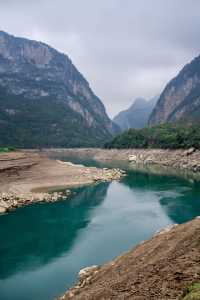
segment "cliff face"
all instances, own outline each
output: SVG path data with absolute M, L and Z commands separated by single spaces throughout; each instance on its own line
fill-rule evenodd
M 149 120 L 149 124 L 153 125 L 161 123 L 181 121 L 196 122 L 200 121 L 200 56 L 195 58 L 191 63 L 186 65 L 177 76 L 171 81 L 168 84 L 161 95 L 158 102 L 151 115 Z
M 0 144 L 14 144 L 18 146 L 79 146 L 99 144 L 103 142 L 119 129 L 112 123 L 106 114 L 104 106 L 100 100 L 92 91 L 88 83 L 75 67 L 68 57 L 45 44 L 21 38 L 17 38 L 0 31 L 0 140 Z
M 149 117 L 155 105 L 158 98 L 154 97 L 148 101 L 142 98 L 137 98 L 134 102 L 129 109 L 126 110 L 121 112 L 117 115 L 115 116 L 113 120 L 122 130 L 126 130 L 132 128 L 142 128 L 146 126 L 147 126 Z

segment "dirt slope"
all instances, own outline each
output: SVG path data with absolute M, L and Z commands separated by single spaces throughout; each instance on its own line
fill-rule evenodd
M 95 268 L 84 277 L 82 277 L 78 285 L 66 293 L 61 299 L 85 300 L 120 299 L 149 300 L 153 299 L 158 300 L 165 300 L 179 299 L 183 294 L 185 288 L 192 283 L 200 281 L 200 219 L 196 217 L 193 221 L 180 225 L 174 227 L 170 230 L 165 230 L 151 239 L 141 244 L 137 247 L 96 270 Z

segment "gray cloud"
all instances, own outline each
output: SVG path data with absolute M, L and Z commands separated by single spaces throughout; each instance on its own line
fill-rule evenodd
M 188 62 L 195 56 L 199 55 L 200 49 L 199 35 L 200 21 L 199 15 L 200 5 L 200 0 L 124 0 L 59 0 L 55 1 L 43 0 L 28 1 L 24 0 L 1 0 L 0 9 L 1 29 L 13 34 L 43 41 L 68 54 L 77 67 L 89 81 L 93 89 L 104 103 L 110 116 L 130 105 L 135 97 L 140 96 L 149 98 L 161 92 L 166 83 Z

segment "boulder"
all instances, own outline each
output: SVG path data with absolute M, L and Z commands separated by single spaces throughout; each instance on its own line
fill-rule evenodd
M 0 214 L 5 213 L 6 212 L 6 208 L 1 206 L 0 207 Z
M 6 209 L 10 207 L 9 206 L 4 200 L 0 200 L 0 207 L 2 207 Z
M 144 160 L 144 164 L 153 164 L 154 163 L 153 159 L 149 158 L 148 158 Z
M 137 160 L 137 156 L 135 155 L 130 155 L 129 158 L 129 162 L 135 162 L 136 164 Z
M 96 265 L 95 265 L 88 267 L 84 268 L 79 271 L 79 275 L 80 279 L 81 279 L 85 278 L 89 276 L 93 273 L 97 271 L 99 267 Z
M 189 156 L 190 155 L 196 151 L 197 150 L 193 147 L 191 148 L 189 148 L 189 149 L 185 151 L 185 155 Z

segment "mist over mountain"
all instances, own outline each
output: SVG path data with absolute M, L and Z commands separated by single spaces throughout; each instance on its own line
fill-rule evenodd
M 147 126 L 149 117 L 157 101 L 158 97 L 158 96 L 155 97 L 149 100 L 147 100 L 143 98 L 136 98 L 131 106 L 126 110 L 122 111 L 114 117 L 113 121 L 118 125 L 119 125 L 122 130 L 126 130 L 130 128 L 142 128 L 146 126 Z

